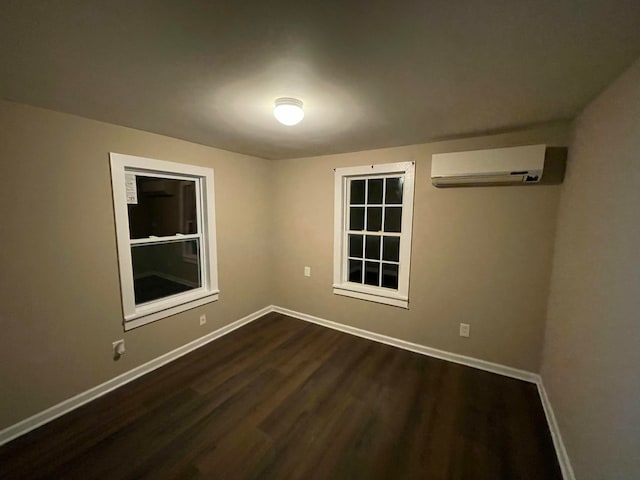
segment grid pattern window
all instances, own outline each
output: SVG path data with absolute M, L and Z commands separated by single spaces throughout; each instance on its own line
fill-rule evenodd
M 215 222 L 213 204 L 213 173 L 211 169 L 111 153 L 113 195 L 117 232 L 121 287 L 125 329 L 133 328 L 218 299 L 215 239 Z
M 334 293 L 408 308 L 408 290 L 413 199 L 414 163 L 400 163 L 336 169 L 336 199 L 335 222 L 336 236 L 334 258 Z

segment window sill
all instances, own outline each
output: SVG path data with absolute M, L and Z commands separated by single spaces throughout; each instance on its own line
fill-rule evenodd
M 124 330 L 127 331 L 141 326 L 182 312 L 212 302 L 217 301 L 219 297 L 219 291 L 203 291 L 174 298 L 152 303 L 139 307 L 135 313 L 125 317 Z
M 381 293 L 379 289 L 363 287 L 347 284 L 333 285 L 333 293 L 337 295 L 345 296 L 393 306 L 408 309 L 408 298 L 399 294 L 390 291 Z

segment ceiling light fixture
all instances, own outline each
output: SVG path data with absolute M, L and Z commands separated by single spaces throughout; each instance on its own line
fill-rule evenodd
M 298 124 L 304 117 L 303 102 L 294 98 L 285 98 L 276 98 L 273 113 L 276 119 L 281 123 L 288 126 L 292 126 Z

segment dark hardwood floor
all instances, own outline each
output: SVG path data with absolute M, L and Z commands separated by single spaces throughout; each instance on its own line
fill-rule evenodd
M 496 479 L 558 480 L 562 478 L 535 385 L 408 352 L 277 314 L 270 314 L 0 448 L 0 479 L 13 479 L 351 479 Z

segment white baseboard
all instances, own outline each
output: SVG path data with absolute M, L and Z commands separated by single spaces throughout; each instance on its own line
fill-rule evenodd
M 350 334 L 417 353 L 463 365 L 472 367 L 509 377 L 533 383 L 539 382 L 539 375 L 535 373 L 450 352 L 445 351 L 406 341 L 324 319 L 277 306 L 272 306 L 273 311 Z
M 563 477 L 564 480 L 575 480 L 575 476 L 571 464 L 570 459 L 566 450 L 554 412 L 543 383 L 542 378 L 541 377 L 537 384 L 539 394 L 552 438 Z
M 61 416 L 126 384 L 178 358 L 265 315 L 273 310 L 273 306 L 268 306 L 184 345 L 116 377 L 57 404 L 0 431 L 0 446 Z

